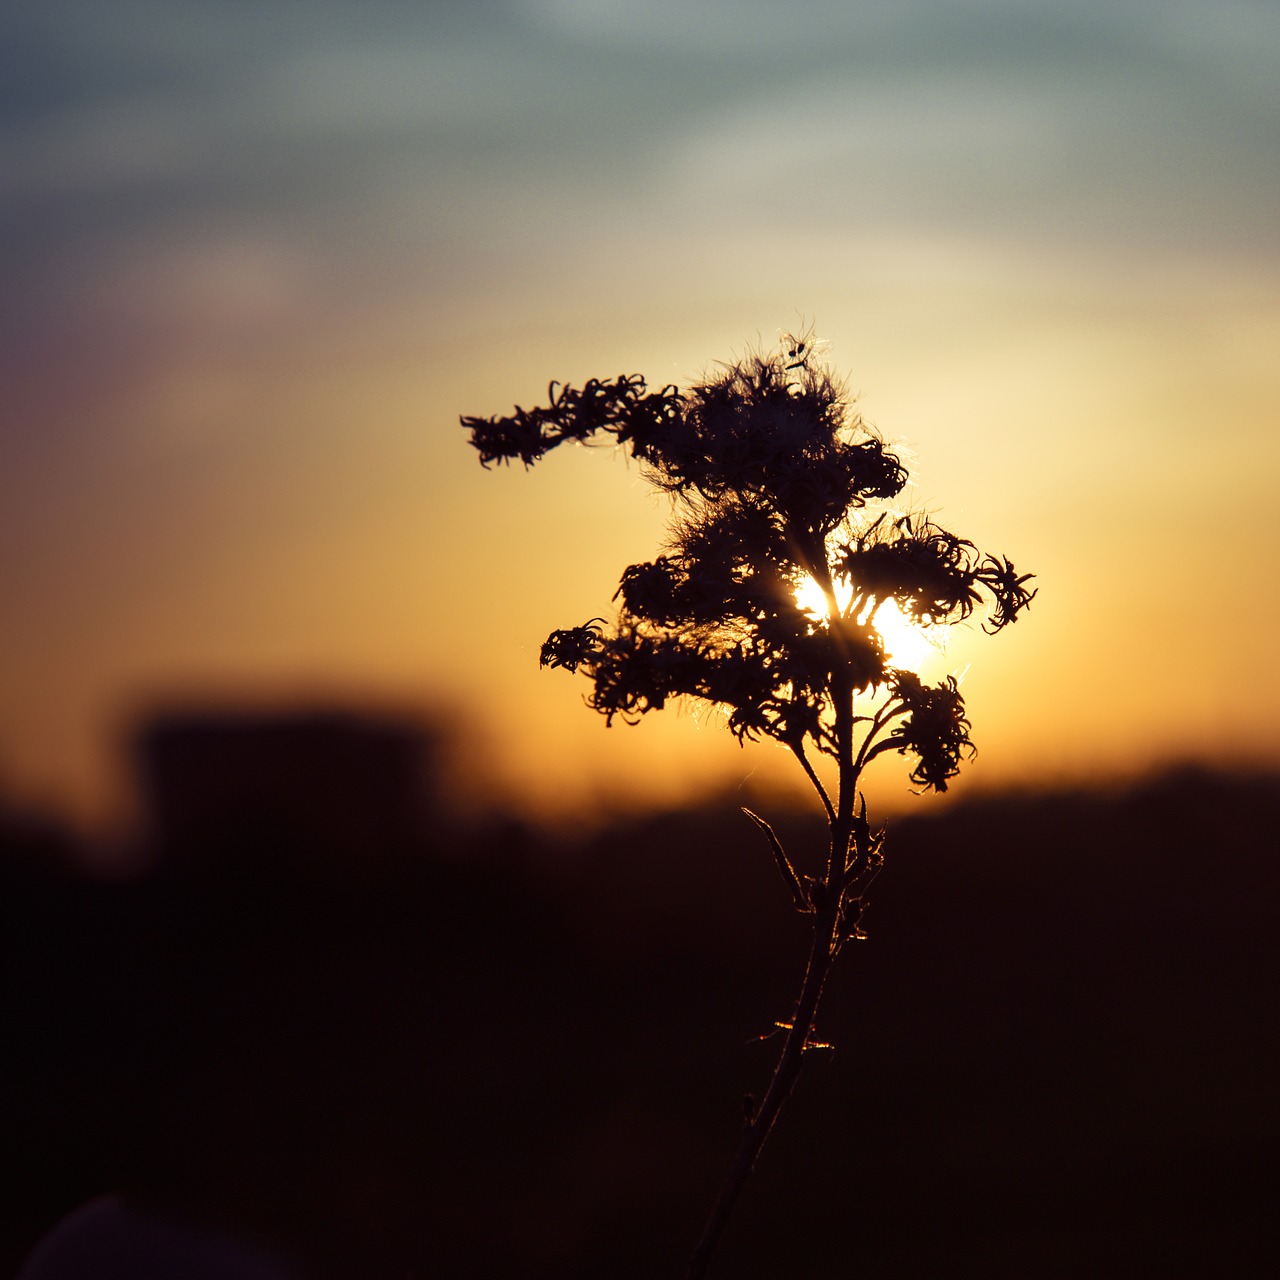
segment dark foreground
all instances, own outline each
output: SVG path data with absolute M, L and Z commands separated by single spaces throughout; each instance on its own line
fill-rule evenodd
M 677 1277 L 734 1145 L 745 1094 L 763 1087 L 798 973 L 805 937 L 758 832 L 726 805 L 609 833 L 583 850 L 551 850 L 519 828 L 408 838 L 382 832 L 372 864 L 287 821 L 168 827 L 151 872 L 122 882 L 92 881 L 59 869 L 60 837 L 9 819 L 3 837 L 3 1130 L 11 1178 L 0 1224 L 0 1273 L 10 1274 L 35 1238 L 74 1206 L 107 1189 L 238 1225 L 286 1250 L 302 1275 L 321 1277 Z M 1181 775 L 1123 794 L 1003 798 L 896 824 L 861 942 L 844 955 L 820 1025 L 835 1051 L 814 1053 L 737 1213 L 713 1273 L 726 1277 L 1011 1278 L 1271 1275 L 1276 1256 L 1275 1188 L 1280 1185 L 1280 1051 L 1275 1000 L 1280 970 L 1280 782 Z

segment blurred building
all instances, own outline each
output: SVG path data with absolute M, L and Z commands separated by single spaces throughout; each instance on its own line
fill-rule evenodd
M 149 845 L 165 861 L 195 862 L 252 858 L 334 869 L 385 866 L 407 855 L 427 835 L 437 806 L 433 778 L 436 755 L 434 736 L 423 726 L 407 721 L 369 718 L 343 712 L 309 711 L 283 714 L 193 713 L 160 716 L 142 729 L 135 740 L 135 757 Z

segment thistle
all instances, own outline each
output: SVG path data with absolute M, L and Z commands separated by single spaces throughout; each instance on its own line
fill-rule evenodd
M 488 418 L 462 417 L 483 465 L 519 461 L 527 468 L 559 445 L 610 437 L 638 460 L 647 479 L 673 499 L 674 521 L 656 559 L 624 569 L 616 595 L 618 615 L 553 632 L 541 648 L 541 664 L 583 674 L 591 684 L 587 703 L 606 718 L 631 723 L 681 697 L 721 707 L 729 729 L 740 741 L 772 739 L 793 754 L 821 804 L 830 830 L 824 870 L 812 875 L 800 872 L 765 818 L 744 810 L 765 836 L 796 907 L 811 920 L 811 942 L 805 973 L 768 1089 L 747 1117 L 739 1149 L 689 1263 L 689 1280 L 702 1276 L 742 1187 L 812 1047 L 815 1020 L 826 978 L 845 942 L 856 936 L 868 886 L 883 863 L 885 831 L 870 827 L 858 782 L 870 761 L 890 751 L 907 757 L 911 779 L 921 790 L 943 792 L 975 748 L 956 679 L 929 687 L 911 670 L 893 665 L 876 620 L 891 603 L 910 620 L 932 626 L 962 622 L 981 607 L 990 633 L 1014 623 L 1036 594 L 1008 560 L 981 551 L 929 519 L 891 507 L 908 480 L 902 462 L 862 420 L 807 336 L 785 338 L 776 352 L 746 356 L 684 391 L 670 385 L 652 391 L 638 374 L 548 389 L 548 406 Z M 816 593 L 824 607 L 804 608 L 800 600 Z

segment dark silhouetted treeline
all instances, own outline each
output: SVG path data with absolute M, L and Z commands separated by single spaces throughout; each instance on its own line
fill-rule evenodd
M 106 1190 L 236 1223 L 289 1250 L 313 1277 L 678 1277 L 734 1145 L 746 1095 L 763 1084 L 803 959 L 804 933 L 762 838 L 729 801 L 611 829 L 569 850 L 511 822 L 480 829 L 436 824 L 407 764 L 432 758 L 411 734 L 355 724 L 209 724 L 159 725 L 141 742 L 153 842 L 149 869 L 126 879 L 93 879 L 72 870 L 70 839 L 11 814 L 0 821 L 4 946 L 2 1090 L 6 1165 L 0 1270 L 9 1275 L 34 1239 L 73 1207 Z M 835 1049 L 814 1052 L 728 1233 L 714 1273 L 726 1277 L 1147 1277 L 1269 1275 L 1275 1258 L 1274 1189 L 1280 1182 L 1280 1052 L 1274 1003 L 1280 971 L 1280 781 L 1186 772 L 1125 791 L 988 798 L 896 823 L 864 924 L 870 936 L 842 957 L 819 1030 Z M 791 848 L 820 825 L 780 819 Z

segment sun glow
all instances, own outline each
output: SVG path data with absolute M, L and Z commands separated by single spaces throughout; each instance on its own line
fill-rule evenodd
M 930 659 L 938 656 L 945 649 L 946 627 L 923 627 L 912 621 L 892 599 L 880 602 L 875 614 L 873 625 L 883 641 L 885 652 L 892 666 L 917 672 Z M 830 605 L 821 587 L 813 577 L 807 576 L 795 591 L 796 602 L 803 611 L 818 619 L 830 616 Z M 850 586 L 838 583 L 835 587 L 836 607 L 841 610 L 848 608 L 852 595 Z
M 941 627 L 923 628 L 903 613 L 894 600 L 883 601 L 876 614 L 873 625 L 883 640 L 886 653 L 893 666 L 918 672 L 929 659 L 938 656 L 944 646 L 946 631 Z
M 829 602 L 822 588 L 815 578 L 806 574 L 794 593 L 797 606 L 816 620 L 828 617 L 831 611 Z M 851 597 L 849 589 L 838 582 L 835 587 L 837 608 L 843 609 L 847 606 Z

